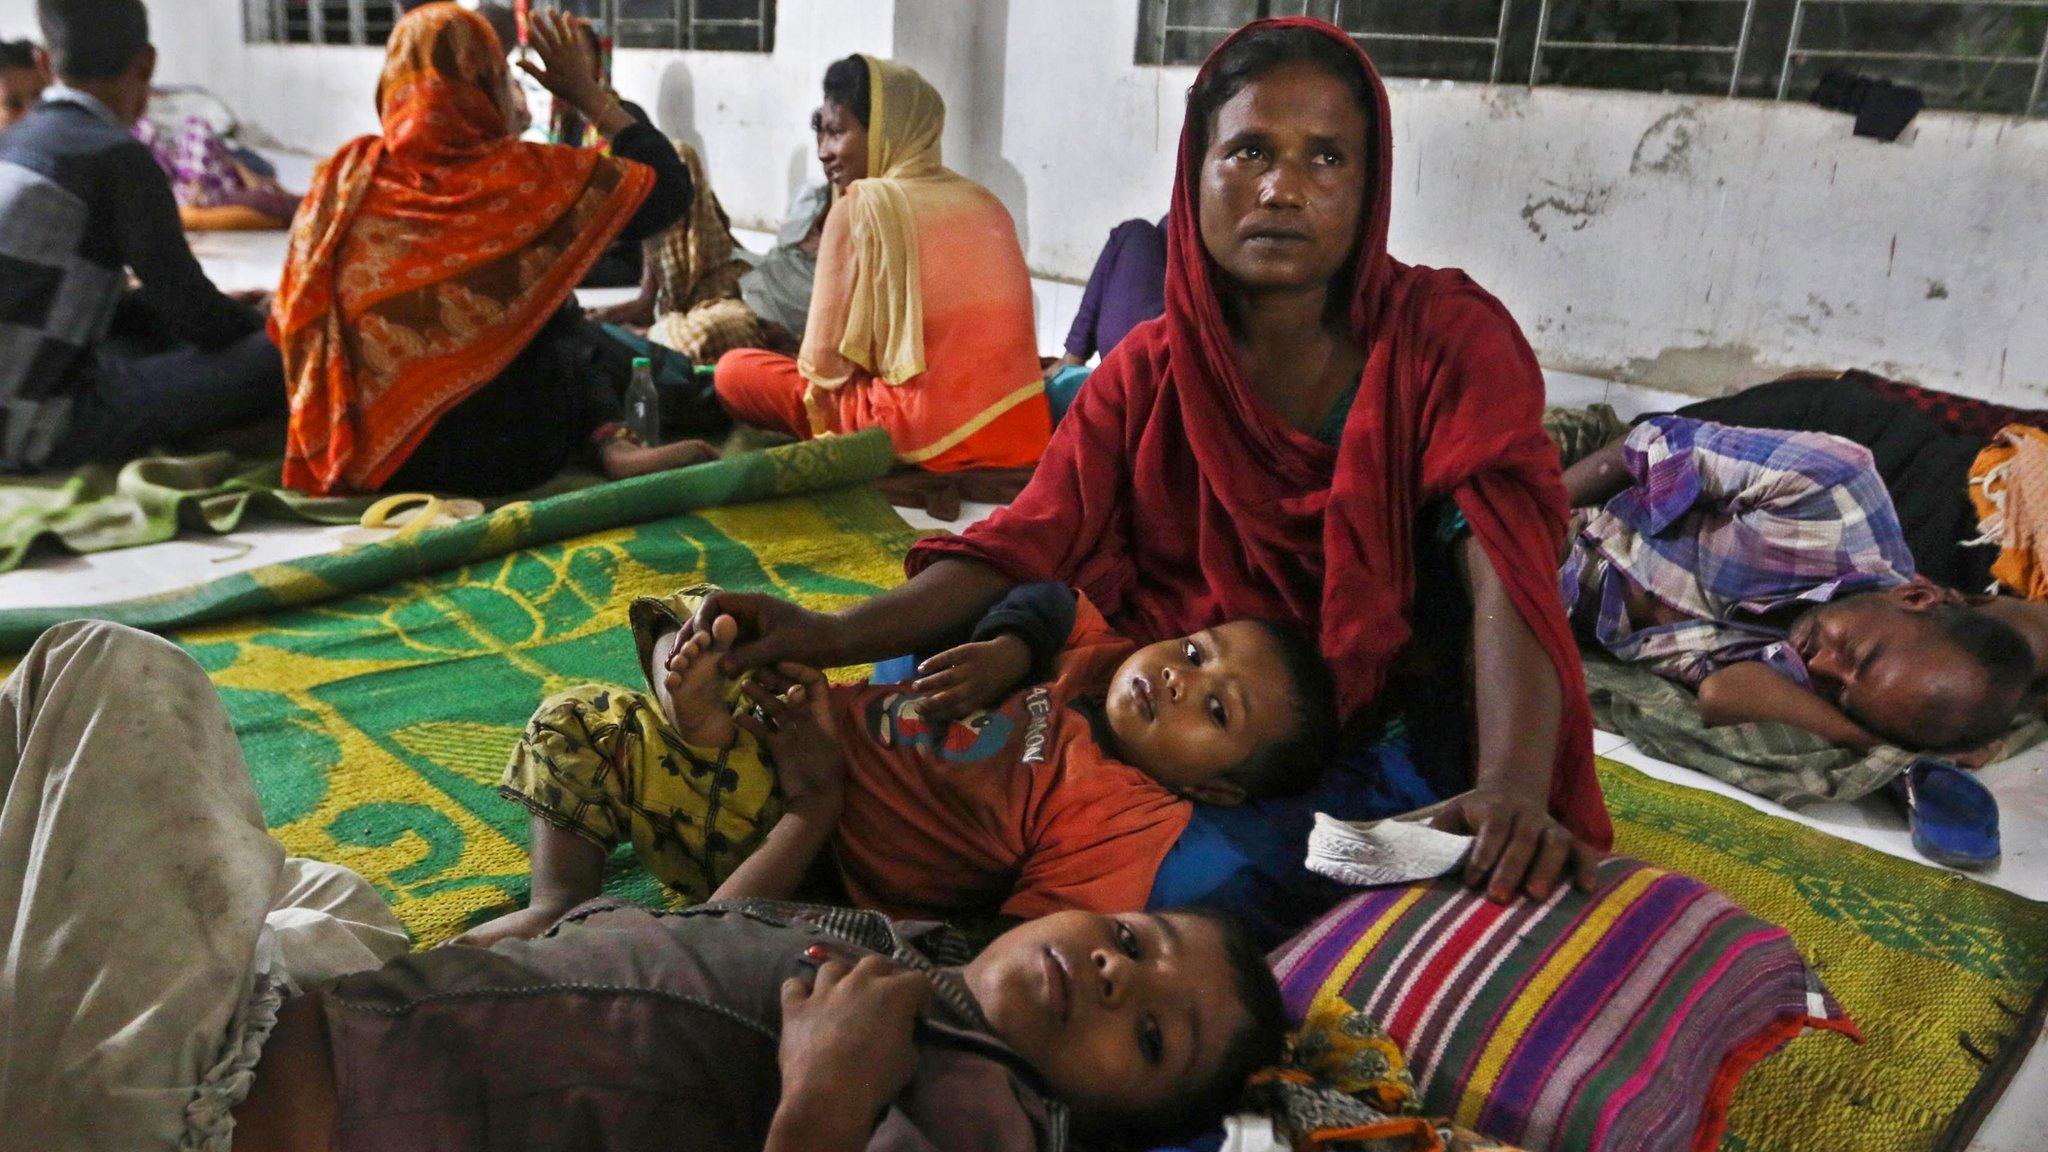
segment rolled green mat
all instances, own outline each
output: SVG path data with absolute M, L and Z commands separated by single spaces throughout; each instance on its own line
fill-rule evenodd
M 0 609 L 0 652 L 23 652 L 49 626 L 77 619 L 106 620 L 156 632 L 315 602 L 494 557 L 522 548 L 707 508 L 815 491 L 878 479 L 896 463 L 892 444 L 885 431 L 871 430 L 857 434 L 827 437 L 736 456 L 683 469 L 608 483 L 538 500 L 508 504 L 485 515 L 418 534 L 249 570 L 195 586 L 152 596 L 97 605 Z

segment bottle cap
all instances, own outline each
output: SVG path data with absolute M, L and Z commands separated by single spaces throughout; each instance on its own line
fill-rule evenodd
M 651 359 L 644 357 L 636 357 L 633 361 L 633 368 L 637 370 L 641 368 L 651 368 Z

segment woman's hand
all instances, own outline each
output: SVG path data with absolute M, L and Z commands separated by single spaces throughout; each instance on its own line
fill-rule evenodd
M 1085 361 L 1069 353 L 1065 353 L 1060 357 L 1053 361 L 1042 370 L 1042 378 L 1046 383 L 1050 383 L 1062 372 L 1069 368 L 1082 366 Z
M 585 314 L 586 319 L 595 324 L 621 326 L 643 336 L 655 320 L 653 305 L 650 301 L 636 299 L 588 310 Z
M 845 762 L 824 676 L 813 668 L 786 662 L 764 670 L 740 690 L 748 705 L 735 712 L 733 722 L 754 736 L 771 758 L 785 803 L 792 810 L 801 807 L 836 819 L 844 790 Z
M 592 58 L 582 20 L 555 9 L 542 9 L 529 14 L 529 46 L 540 62 L 523 57 L 517 64 L 556 98 L 570 106 L 610 136 L 604 125 L 608 113 L 616 109 L 618 116 L 630 122 L 598 75 L 597 61 Z
M 913 682 L 910 689 L 926 697 L 920 706 L 920 715 L 935 722 L 950 722 L 994 704 L 1015 689 L 1031 671 L 1032 656 L 1029 645 L 1016 635 L 1004 634 L 989 640 L 964 644 L 935 655 L 918 666 L 919 679 Z
M 842 664 L 839 620 L 770 595 L 721 591 L 705 596 L 692 620 L 694 627 L 707 627 L 721 615 L 731 615 L 740 626 L 740 642 L 724 657 L 721 667 L 726 675 L 735 677 L 747 671 L 787 662 L 811 668 L 831 668 Z
M 823 963 L 812 982 L 793 977 L 781 989 L 782 1027 L 779 1051 L 782 1093 L 767 1143 L 769 1149 L 863 1148 L 880 1114 L 908 1085 L 918 1062 L 912 1029 L 932 990 L 925 974 L 900 968 L 882 957 L 870 955 L 851 968 L 836 960 Z
M 1480 787 L 1450 800 L 1430 824 L 1437 829 L 1476 837 L 1465 864 L 1463 880 L 1469 887 L 1484 888 L 1489 899 L 1505 903 L 1521 891 L 1537 901 L 1547 898 L 1566 877 L 1584 892 L 1593 890 L 1601 853 L 1578 840 L 1548 813 L 1546 799 L 1500 787 Z

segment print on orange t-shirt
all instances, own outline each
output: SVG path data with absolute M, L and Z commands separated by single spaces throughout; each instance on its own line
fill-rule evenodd
M 1138 646 L 1114 633 L 1085 596 L 1076 605 L 1075 623 L 1048 682 L 1025 687 L 989 709 L 936 729 L 919 714 L 920 697 L 897 685 L 857 685 L 833 690 L 848 763 L 847 791 L 834 845 L 848 891 L 857 903 L 899 916 L 932 916 L 997 905 L 1005 915 L 1028 918 L 1066 909 L 1119 912 L 1142 910 L 1162 860 L 1188 824 L 1193 805 L 1105 750 L 1095 729 L 1101 699 L 1116 669 Z

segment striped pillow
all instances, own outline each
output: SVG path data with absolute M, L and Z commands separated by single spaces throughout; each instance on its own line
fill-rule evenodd
M 1602 864 L 1595 893 L 1567 889 L 1542 902 L 1493 903 L 1449 878 L 1413 887 L 1376 890 L 1354 895 L 1272 955 L 1294 1020 L 1333 996 L 1384 1025 L 1407 1055 L 1424 1111 L 1530 1149 L 1707 1150 L 1717 1147 L 1733 1091 L 1748 1068 L 1810 1026 L 1861 1036 L 1779 927 L 1759 921 L 1699 881 L 1618 857 Z

